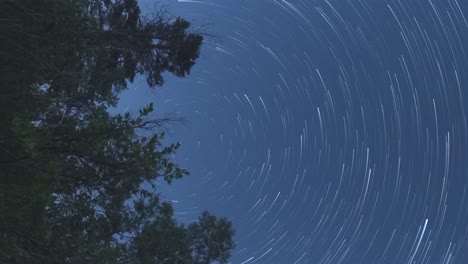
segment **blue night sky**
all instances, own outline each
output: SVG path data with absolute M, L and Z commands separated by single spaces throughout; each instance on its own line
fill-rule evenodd
M 174 202 L 177 218 L 183 223 L 193 222 L 202 210 L 232 219 L 236 232 L 237 245 L 231 263 L 251 264 L 256 263 L 468 263 L 468 134 L 466 118 L 468 111 L 468 2 L 460 0 L 229 0 L 180 0 L 163 2 L 171 14 L 184 17 L 193 23 L 193 28 L 214 36 L 206 37 L 201 56 L 188 78 L 180 79 L 169 76 L 164 88 L 153 91 L 144 86 L 144 79 L 136 81 L 132 89 L 121 97 L 120 108 L 134 110 L 152 101 L 159 114 L 173 113 L 185 117 L 186 122 L 168 127 L 168 143 L 181 140 L 182 146 L 174 159 L 191 171 L 191 175 L 168 186 L 161 183 L 160 190 L 165 198 Z M 144 13 L 151 10 L 153 0 L 141 1 Z

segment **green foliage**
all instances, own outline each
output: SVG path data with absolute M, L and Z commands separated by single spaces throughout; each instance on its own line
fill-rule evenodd
M 207 253 L 194 244 L 204 228 L 184 227 L 175 222 L 171 205 L 161 202 L 157 194 L 157 184 L 163 181 L 170 183 L 189 174 L 187 170 L 174 163 L 171 158 L 180 146 L 179 143 L 163 145 L 164 133 L 158 130 L 170 119 L 154 117 L 152 103 L 135 114 L 128 113 L 112 115 L 107 108 L 117 103 L 119 93 L 139 74 L 144 74 L 150 87 L 163 86 L 162 73 L 167 72 L 185 78 L 198 57 L 203 37 L 189 32 L 190 23 L 181 18 L 171 20 L 160 16 L 149 18 L 142 17 L 136 0 L 5 0 L 0 2 L 0 61 L 7 62 L 0 65 L 0 175 L 0 263 L 206 263 L 207 259 L 224 263 L 233 247 L 231 225 L 226 221 L 207 218 L 214 234 L 224 234 L 211 238 L 224 244 L 208 244 L 212 249 Z
M 235 246 L 234 242 L 232 239 L 234 232 L 232 228 L 232 223 L 225 218 L 218 219 L 205 210 L 199 218 L 198 221 L 188 226 L 189 242 L 193 254 L 194 262 L 198 264 L 207 264 L 215 262 L 218 263 L 228 263 L 230 256 L 230 252 Z
M 188 244 L 186 229 L 182 225 L 177 225 L 173 218 L 173 211 L 171 206 L 167 203 L 162 205 L 160 210 L 161 216 L 155 220 L 145 225 L 142 230 L 133 241 L 132 246 L 134 250 L 135 258 L 140 264 L 161 263 L 187 264 L 191 262 L 191 253 Z
M 145 225 L 142 230 L 133 241 L 131 246 L 138 262 L 142 264 L 162 263 L 191 264 L 228 263 L 231 251 L 235 246 L 232 238 L 234 234 L 231 222 L 224 218 L 219 219 L 205 211 L 199 218 L 198 221 L 186 227 L 182 225 L 177 225 L 173 218 L 173 211 L 171 205 L 164 202 L 160 208 L 161 216 L 157 220 Z

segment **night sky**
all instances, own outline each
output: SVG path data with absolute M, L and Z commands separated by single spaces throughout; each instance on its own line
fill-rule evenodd
M 181 140 L 182 146 L 174 159 L 192 174 L 169 185 L 160 184 L 161 195 L 174 203 L 177 217 L 182 223 L 192 222 L 203 209 L 230 218 L 236 230 L 237 246 L 233 253 L 232 263 L 468 263 L 468 132 L 467 125 L 468 103 L 468 3 L 463 0 L 241 0 L 181 0 L 164 2 L 171 14 L 181 16 L 193 22 L 193 29 L 207 34 L 201 56 L 188 78 L 180 79 L 169 76 L 164 88 L 153 91 L 146 87 L 142 78 L 121 98 L 120 109 L 133 111 L 151 101 L 160 115 L 173 114 L 185 117 L 186 122 L 168 127 L 168 143 Z M 153 0 L 141 1 L 144 12 L 150 12 Z

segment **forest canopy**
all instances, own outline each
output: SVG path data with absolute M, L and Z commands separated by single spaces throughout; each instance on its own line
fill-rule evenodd
M 145 76 L 149 88 L 163 87 L 165 73 L 181 77 L 187 76 L 199 55 L 204 36 L 190 31 L 190 23 L 181 17 L 170 18 L 157 11 L 153 17 L 142 16 L 137 0 L 0 0 L 0 231 L 0 263 L 227 263 L 234 247 L 232 223 L 227 219 L 216 217 L 205 211 L 196 222 L 186 226 L 176 223 L 172 206 L 158 197 L 156 181 L 160 179 L 170 183 L 189 174 L 187 170 L 172 161 L 170 156 L 180 147 L 179 143 L 163 145 L 165 119 L 155 118 L 153 104 L 146 105 L 137 113 L 110 114 L 109 109 L 117 104 L 119 95 L 139 75 Z

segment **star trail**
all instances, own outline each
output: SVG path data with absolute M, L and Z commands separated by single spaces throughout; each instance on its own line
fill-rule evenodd
M 168 2 L 170 12 L 191 20 L 195 28 L 207 34 L 201 56 L 187 79 L 169 78 L 167 86 L 160 91 L 122 97 L 122 107 L 154 101 L 160 111 L 178 113 L 186 118 L 186 124 L 173 126 L 169 138 L 183 141 L 175 159 L 191 171 L 191 175 L 161 190 L 164 197 L 175 202 L 177 217 L 183 222 L 190 222 L 204 209 L 231 219 L 235 227 L 237 244 L 231 263 L 468 263 L 468 132 L 467 128 L 468 66 L 468 4 L 460 0 L 421 0 L 411 1 L 389 0 L 292 0 L 246 1 L 180 0 Z M 151 8 L 151 1 L 142 1 L 143 6 Z

